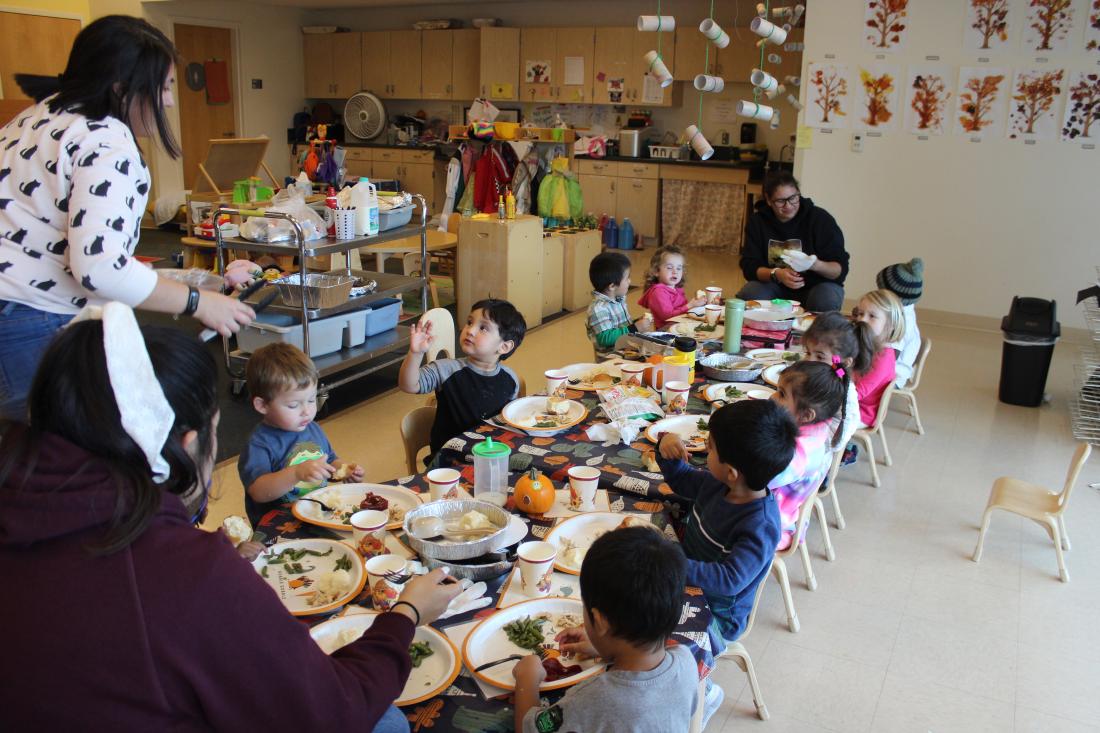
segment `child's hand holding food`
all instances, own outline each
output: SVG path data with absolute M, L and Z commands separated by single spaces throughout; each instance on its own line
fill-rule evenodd
M 314 460 L 304 461 L 293 466 L 294 475 L 298 482 L 310 482 L 317 483 L 329 479 L 335 473 L 336 469 L 323 458 L 319 458 Z
M 250 562 L 254 561 L 265 549 L 263 543 L 249 540 L 241 543 L 236 548 L 239 555 L 246 560 Z
M 658 447 L 661 456 L 666 459 L 675 460 L 688 460 L 689 456 L 688 452 L 684 444 L 675 433 L 665 433 L 660 439 Z
M 563 629 L 556 635 L 555 639 L 562 654 L 570 657 L 589 658 L 598 657 L 598 652 L 590 641 L 584 626 Z
M 524 686 L 531 688 L 536 688 L 540 686 L 547 676 L 541 660 L 536 654 L 530 654 L 519 661 L 512 670 L 513 676 L 518 684 Z

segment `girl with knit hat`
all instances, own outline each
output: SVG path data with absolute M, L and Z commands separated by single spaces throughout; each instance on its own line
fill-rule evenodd
M 900 341 L 888 345 L 898 352 L 895 368 L 896 372 L 895 384 L 899 389 L 906 386 L 912 374 L 915 360 L 920 349 L 921 337 L 916 321 L 915 306 L 922 294 L 923 284 L 923 259 L 914 257 L 909 262 L 889 265 L 878 272 L 876 279 L 877 286 L 895 294 L 901 300 L 904 323 L 904 334 Z

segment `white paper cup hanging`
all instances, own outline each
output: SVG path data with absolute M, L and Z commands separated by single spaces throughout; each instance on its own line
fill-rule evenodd
M 703 19 L 699 27 L 700 32 L 718 48 L 724 48 L 728 46 L 730 40 L 728 34 L 712 19 Z
M 645 54 L 644 58 L 647 65 L 649 73 L 653 75 L 659 82 L 662 88 L 667 87 L 673 83 L 673 77 L 660 55 L 655 51 L 651 50 Z
M 715 93 L 722 92 L 724 88 L 724 81 L 721 77 L 698 74 L 694 80 L 694 86 L 696 90 L 703 92 L 711 92 Z
M 786 39 L 787 33 L 784 29 L 760 17 L 755 17 L 750 24 L 750 30 L 757 35 L 761 37 L 767 42 L 778 45 L 783 43 Z
M 689 143 L 701 160 L 708 160 L 714 153 L 713 149 L 696 125 L 690 125 L 685 129 L 685 134 L 689 141 Z
M 797 111 L 801 111 L 803 109 L 803 105 L 799 101 L 793 94 L 787 94 L 786 99 L 791 106 Z
M 675 30 L 675 16 L 668 16 L 643 15 L 638 17 L 637 24 L 637 30 L 645 32 L 671 32 Z
M 777 79 L 761 69 L 754 68 L 750 75 L 750 82 L 756 87 L 765 92 L 772 91 L 778 89 L 779 83 Z
M 771 107 L 754 102 L 745 100 L 740 100 L 737 105 L 737 115 L 766 122 L 772 118 L 774 111 Z

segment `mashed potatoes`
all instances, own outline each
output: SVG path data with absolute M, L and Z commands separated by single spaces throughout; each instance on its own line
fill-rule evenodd
M 485 515 L 480 512 L 475 510 L 471 510 L 462 516 L 458 523 L 458 528 L 462 530 L 490 529 L 496 527 Z
M 230 539 L 235 547 L 251 539 L 253 532 L 251 527 L 246 519 L 237 515 L 232 515 L 225 518 L 222 526 L 226 534 Z
M 312 606 L 320 606 L 332 603 L 350 592 L 353 586 L 350 573 L 344 569 L 339 569 L 321 574 L 314 586 L 314 593 L 308 604 Z

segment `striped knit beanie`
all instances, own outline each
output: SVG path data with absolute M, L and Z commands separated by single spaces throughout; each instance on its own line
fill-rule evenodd
M 892 292 L 899 297 L 903 305 L 913 305 L 919 300 L 922 294 L 923 282 L 923 260 L 919 258 L 914 258 L 907 263 L 900 263 L 891 265 L 884 268 L 876 275 L 876 282 L 878 287 Z

